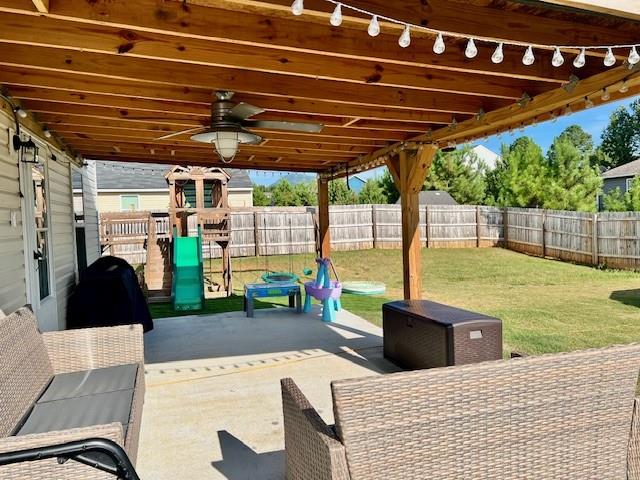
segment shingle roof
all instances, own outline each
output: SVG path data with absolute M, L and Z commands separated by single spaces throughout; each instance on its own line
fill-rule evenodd
M 173 166 L 164 164 L 100 161 L 96 161 L 97 190 L 139 190 L 164 189 L 168 188 L 165 175 Z M 224 169 L 230 176 L 228 187 L 232 189 L 237 188 L 252 188 L 252 182 L 246 170 Z
M 419 205 L 458 205 L 458 202 L 447 192 L 439 190 L 433 190 L 431 191 L 421 191 L 419 194 Z M 395 203 L 399 204 L 400 200 Z
M 602 174 L 602 178 L 609 178 L 632 177 L 640 174 L 640 158 L 607 171 Z

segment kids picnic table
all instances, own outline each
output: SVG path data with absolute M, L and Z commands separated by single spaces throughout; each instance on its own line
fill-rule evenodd
M 246 311 L 247 317 L 254 317 L 254 298 L 280 297 L 286 296 L 289 297 L 289 308 L 295 308 L 297 313 L 302 313 L 301 290 L 300 285 L 295 283 L 257 283 L 253 284 L 246 284 L 244 290 L 244 311 Z

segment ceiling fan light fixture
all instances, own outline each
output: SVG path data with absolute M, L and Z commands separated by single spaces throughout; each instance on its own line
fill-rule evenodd
M 210 130 L 190 136 L 192 140 L 200 142 L 213 144 L 216 152 L 223 163 L 231 163 L 236 155 L 240 144 L 259 144 L 263 138 L 237 125 L 216 126 L 214 130 Z

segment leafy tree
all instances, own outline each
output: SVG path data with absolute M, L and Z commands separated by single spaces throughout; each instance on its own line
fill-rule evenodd
M 638 130 L 640 123 L 640 101 L 636 100 L 631 105 L 631 111 L 625 107 L 621 107 L 614 111 L 611 115 L 609 124 L 604 131 L 602 135 L 602 143 L 601 147 L 604 153 L 610 158 L 610 162 L 607 167 L 615 167 L 632 161 L 637 154 L 640 146 L 640 133 Z
M 503 144 L 501 159 L 498 163 L 495 171 L 490 179 L 490 190 L 493 195 L 494 203 L 501 206 L 528 207 L 543 207 L 546 198 L 547 188 L 548 165 L 539 146 L 530 137 L 522 137 L 517 139 L 509 146 Z
M 547 185 L 548 189 L 543 202 L 543 207 L 561 210 L 586 211 L 594 211 L 596 207 L 596 197 L 602 185 L 602 180 L 597 169 L 590 165 L 589 158 L 591 153 L 590 149 L 580 149 L 569 135 L 561 135 L 554 140 L 549 152 L 549 163 L 547 171 Z
M 478 204 L 483 202 L 486 196 L 486 183 L 484 173 L 484 166 L 478 157 L 468 146 L 453 152 L 446 152 L 438 151 L 435 157 L 425 182 L 426 188 L 432 190 L 442 190 L 448 192 L 459 204 Z
M 355 204 L 357 199 L 356 195 L 349 189 L 345 180 L 343 179 L 337 179 L 329 182 L 328 191 L 329 189 L 329 198 L 330 204 L 339 205 L 344 205 Z
M 594 145 L 592 136 L 586 132 L 578 125 L 571 125 L 564 130 L 557 138 L 557 140 L 566 141 L 577 149 L 582 156 L 590 156 L 594 151 Z M 548 156 L 551 161 L 555 160 L 556 150 L 556 142 L 554 142 L 549 149 Z
M 317 204 L 317 187 L 315 182 L 311 181 L 312 182 L 302 182 L 297 184 L 293 187 L 294 193 L 294 205 L 299 206 L 309 206 Z
M 296 197 L 293 187 L 290 182 L 285 179 L 280 179 L 276 184 L 272 186 L 272 204 L 276 206 L 290 206 L 295 205 Z
M 382 176 L 379 181 L 383 192 L 386 198 L 388 203 L 393 204 L 400 198 L 400 194 L 396 186 L 392 176 L 388 169 L 386 167 Z
M 368 179 L 364 185 L 358 195 L 358 203 L 363 204 L 382 204 L 387 203 L 387 198 L 382 187 L 380 182 L 375 179 Z
M 627 201 L 625 195 L 619 187 L 603 195 L 602 201 L 604 210 L 614 212 L 621 212 L 627 210 Z
M 636 176 L 633 180 L 629 189 L 626 195 L 626 201 L 628 210 L 633 211 L 640 211 L 640 176 Z
M 262 185 L 254 184 L 253 187 L 253 206 L 269 206 L 271 202 L 268 196 L 266 187 Z

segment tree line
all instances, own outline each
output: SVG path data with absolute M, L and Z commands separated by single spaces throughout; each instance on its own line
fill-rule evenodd
M 600 145 L 596 147 L 591 135 L 577 125 L 570 126 L 557 136 L 546 153 L 531 137 L 522 136 L 509 145 L 503 143 L 496 168 L 489 168 L 468 145 L 454 151 L 437 153 L 424 185 L 423 190 L 442 190 L 448 192 L 459 204 L 472 204 L 582 211 L 596 211 L 596 197 L 602 193 L 602 172 L 636 159 L 640 146 L 640 100 L 636 100 L 629 108 L 621 107 L 612 113 L 609 123 L 603 132 Z M 357 194 L 349 189 L 345 179 L 330 181 L 329 186 L 330 204 L 370 204 L 395 203 L 400 197 L 389 171 L 385 170 L 381 177 L 368 180 Z M 254 185 L 254 206 L 304 206 L 315 205 L 317 201 L 317 186 L 315 181 L 292 184 L 283 179 L 269 187 Z M 640 176 L 635 178 L 628 193 L 617 189 L 603 196 L 602 201 L 605 210 L 613 211 L 640 210 Z

